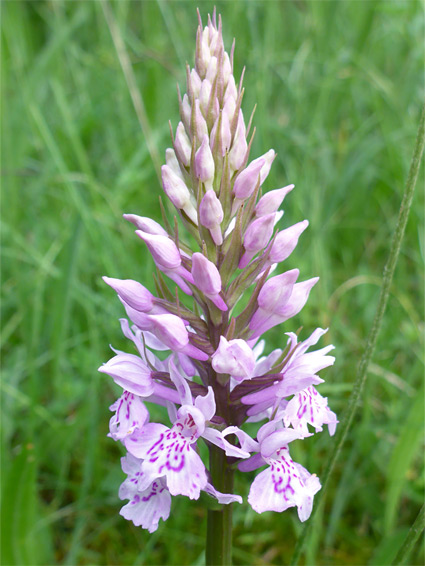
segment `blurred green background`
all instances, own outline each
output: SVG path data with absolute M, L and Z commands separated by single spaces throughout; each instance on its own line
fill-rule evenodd
M 124 313 L 115 295 L 101 280 L 101 275 L 137 279 L 153 290 L 151 258 L 121 214 L 130 212 L 159 219 L 159 185 L 154 162 L 161 163 L 169 140 L 168 120 L 178 125 L 177 82 L 184 87 L 185 62 L 193 63 L 198 4 L 204 19 L 213 8 L 213 2 L 113 1 L 2 1 L 2 272 L 3 276 L 2 483 L 2 565 L 91 564 L 101 565 L 202 564 L 207 511 L 197 502 L 175 497 L 170 518 L 152 536 L 120 517 L 117 490 L 124 477 L 119 466 L 120 446 L 107 438 L 109 409 L 119 390 L 96 368 L 112 356 L 107 343 L 129 351 L 116 320 Z M 327 1 L 245 2 L 216 2 L 223 19 L 226 47 L 236 36 L 236 77 L 246 64 L 244 111 L 248 117 L 255 103 L 257 132 L 251 156 L 256 157 L 272 147 L 279 153 L 264 189 L 295 183 L 297 189 L 286 198 L 282 228 L 308 217 L 310 226 L 284 268 L 300 267 L 302 280 L 317 275 L 321 278 L 301 316 L 268 333 L 268 351 L 282 344 L 284 332 L 304 326 L 304 337 L 317 326 L 330 327 L 327 340 L 336 346 L 337 363 L 322 374 L 326 381 L 320 389 L 336 413 L 343 411 L 374 314 L 383 271 L 413 148 L 424 88 L 424 15 L 421 1 Z M 423 177 L 421 173 L 385 320 L 361 405 L 302 560 L 309 565 L 389 565 L 423 501 L 423 334 L 422 275 Z M 245 503 L 234 510 L 234 564 L 287 564 L 301 527 L 294 510 L 258 515 Z M 295 459 L 320 476 L 333 442 L 326 431 L 290 449 Z M 119 57 L 130 60 L 138 88 L 125 80 Z M 236 491 L 246 497 L 254 473 L 237 479 Z M 423 564 L 423 548 L 415 547 L 410 564 Z M 131 95 L 139 101 L 139 122 Z

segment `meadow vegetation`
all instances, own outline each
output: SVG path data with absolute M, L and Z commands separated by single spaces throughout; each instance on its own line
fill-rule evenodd
M 122 213 L 134 213 L 160 220 L 158 168 L 169 145 L 169 121 L 179 123 L 175 83 L 185 84 L 185 61 L 193 62 L 197 4 L 204 18 L 213 8 L 213 2 L 121 1 L 113 2 L 2 1 L 2 240 L 3 310 L 2 445 L 2 565 L 73 565 L 203 564 L 207 510 L 199 503 L 176 497 L 169 520 L 151 535 L 120 518 L 117 490 L 124 477 L 119 466 L 120 447 L 107 437 L 110 406 L 118 395 L 113 381 L 96 370 L 111 355 L 107 344 L 130 352 L 120 331 L 121 304 L 100 276 L 137 279 L 154 291 L 152 258 Z M 253 158 L 273 147 L 278 154 L 264 189 L 273 189 L 295 182 L 296 188 L 285 200 L 282 228 L 308 217 L 310 225 L 284 269 L 299 268 L 302 280 L 319 275 L 320 280 L 302 313 L 285 324 L 284 333 L 302 326 L 306 337 L 316 326 L 331 327 L 326 339 L 335 345 L 336 365 L 322 373 L 327 382 L 319 389 L 337 415 L 345 406 L 375 310 L 383 270 L 411 157 L 423 98 L 423 5 L 418 1 L 243 1 L 215 2 L 222 16 L 226 46 L 236 37 L 235 65 L 237 78 L 246 64 L 244 110 L 247 116 L 256 104 Z M 422 450 L 424 418 L 423 352 L 423 176 L 421 172 L 385 319 L 359 410 L 306 547 L 303 564 L 384 566 L 390 564 L 422 505 L 424 485 Z M 286 564 L 301 528 L 295 511 L 257 515 L 246 503 L 234 509 L 234 564 Z M 331 449 L 332 440 L 326 432 L 291 447 L 294 459 L 320 476 Z M 268 352 L 286 342 L 281 327 L 268 333 Z M 423 564 L 424 551 L 418 544 L 411 554 L 409 564 Z M 235 490 L 246 498 L 251 478 L 239 478 Z M 135 83 L 123 71 L 122 62 L 130 61 Z

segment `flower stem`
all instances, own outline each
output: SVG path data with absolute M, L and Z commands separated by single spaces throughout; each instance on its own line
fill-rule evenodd
M 233 504 L 222 505 L 220 510 L 208 510 L 207 521 L 206 566 L 231 566 L 232 562 L 232 510 Z M 223 493 L 233 493 L 233 481 L 234 471 L 228 464 L 226 456 L 223 450 L 215 446 L 210 446 L 210 471 L 212 478 L 212 483 L 217 490 Z
M 413 155 L 395 229 L 387 262 L 384 269 L 382 286 L 375 315 L 364 352 L 357 370 L 356 379 L 340 424 L 338 428 L 332 453 L 322 477 L 322 490 L 318 492 L 310 519 L 305 525 L 297 542 L 290 565 L 295 566 L 298 562 L 306 539 L 313 523 L 313 519 L 325 492 L 329 478 L 351 425 L 357 408 L 366 379 L 368 366 L 373 354 L 387 304 L 392 280 L 397 262 L 404 233 L 408 218 L 425 143 L 425 104 L 421 116 Z

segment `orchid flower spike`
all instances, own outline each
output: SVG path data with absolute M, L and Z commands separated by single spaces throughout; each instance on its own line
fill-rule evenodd
M 162 207 L 163 225 L 145 216 L 124 214 L 153 258 L 154 276 L 143 283 L 116 274 L 103 280 L 117 294 L 127 316 L 119 321 L 132 352 L 114 350 L 114 356 L 99 368 L 120 389 L 118 399 L 110 405 L 109 437 L 122 444 L 127 454 L 120 461 L 125 477 L 117 495 L 126 501 L 119 514 L 152 533 L 169 517 L 174 496 L 180 495 L 198 501 L 203 491 L 224 506 L 243 502 L 240 495 L 222 487 L 235 472 L 245 473 L 263 468 L 253 480 L 247 501 L 257 513 L 297 508 L 300 521 L 308 520 L 321 481 L 290 457 L 290 445 L 322 431 L 325 424 L 332 436 L 339 421 L 318 389 L 323 380 L 319 373 L 334 363 L 331 344 L 311 351 L 326 331 L 318 327 L 306 339 L 291 331 L 291 318 L 301 313 L 318 278 L 298 281 L 299 269 L 282 269 L 272 276 L 272 271 L 295 251 L 299 237 L 309 224 L 305 219 L 279 230 L 274 228 L 284 212 L 278 210 L 293 184 L 265 192 L 265 184 L 277 153 L 272 148 L 253 160 L 250 155 L 251 141 L 241 105 L 244 90 L 233 74 L 234 49 L 227 54 L 223 40 L 221 19 L 214 13 L 204 28 L 199 17 L 194 69 L 186 68 L 186 92 L 179 96 L 180 118 L 161 169 L 162 190 L 176 213 L 173 221 Z M 273 327 L 284 324 L 286 335 L 277 348 L 269 350 L 263 335 Z M 199 446 L 205 442 L 210 454 L 208 462 Z M 216 542 L 209 537 L 210 552 Z M 209 532 L 218 532 L 216 524 Z

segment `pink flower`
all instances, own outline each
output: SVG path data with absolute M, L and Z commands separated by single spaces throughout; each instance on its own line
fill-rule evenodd
M 221 336 L 219 346 L 212 357 L 212 366 L 217 373 L 228 374 L 238 380 L 248 379 L 252 377 L 255 364 L 255 360 L 253 352 L 247 343 L 241 339 L 234 339 L 229 341 L 223 336 Z

